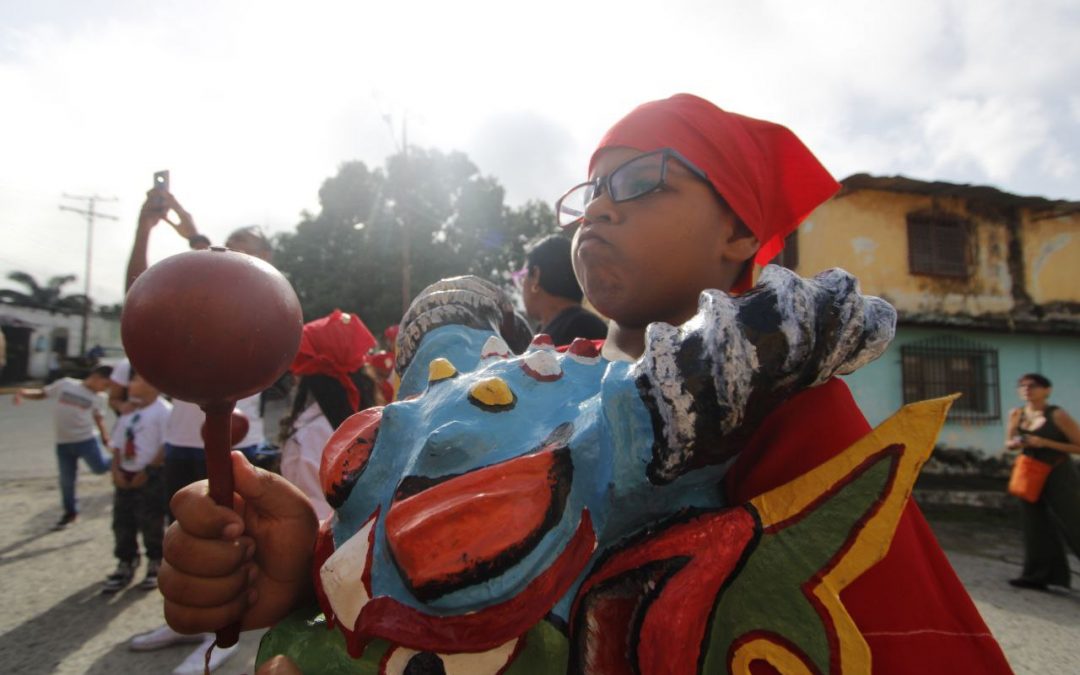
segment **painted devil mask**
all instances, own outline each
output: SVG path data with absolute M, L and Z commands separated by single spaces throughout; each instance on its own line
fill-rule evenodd
M 698 314 L 684 326 L 650 325 L 645 355 L 635 363 L 606 362 L 592 343 L 579 340 L 559 354 L 542 335 L 515 356 L 498 332 L 520 341 L 495 288 L 473 278 L 442 281 L 418 297 L 403 322 L 398 357 L 403 375 L 399 403 L 359 413 L 341 427 L 325 449 L 322 484 L 337 513 L 323 526 L 317 551 L 315 577 L 320 603 L 328 619 L 341 628 L 354 657 L 375 639 L 420 653 L 513 651 L 515 641 L 542 620 L 565 631 L 583 584 L 622 543 L 658 530 L 680 514 L 714 512 L 728 505 L 719 482 L 764 415 L 795 393 L 850 371 L 879 356 L 891 339 L 896 315 L 887 303 L 860 295 L 853 278 L 837 269 L 806 281 L 781 268 L 768 267 L 756 289 L 736 298 L 720 292 L 703 292 Z

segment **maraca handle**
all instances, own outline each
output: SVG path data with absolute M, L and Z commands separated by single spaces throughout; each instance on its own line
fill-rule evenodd
M 205 445 L 205 455 L 210 496 L 217 505 L 233 509 L 234 481 L 231 458 L 231 417 L 235 402 L 228 401 L 221 403 L 202 406 L 206 416 L 204 433 Z M 239 622 L 216 631 L 216 645 L 222 648 L 229 647 L 237 643 L 239 636 Z

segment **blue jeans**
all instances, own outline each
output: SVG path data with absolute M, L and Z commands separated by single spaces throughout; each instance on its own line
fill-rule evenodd
M 57 444 L 56 449 L 59 468 L 59 477 L 62 500 L 65 516 L 78 513 L 75 491 L 75 485 L 79 458 L 81 457 L 95 474 L 101 474 L 109 471 L 111 463 L 111 456 L 104 453 L 96 436 L 83 441 Z

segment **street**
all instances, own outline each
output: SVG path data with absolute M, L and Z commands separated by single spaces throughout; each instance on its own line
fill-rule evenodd
M 130 636 L 153 629 L 163 623 L 160 594 L 140 590 L 133 587 L 111 596 L 100 594 L 100 584 L 113 569 L 111 518 L 112 485 L 108 475 L 95 476 L 81 465 L 77 489 L 81 511 L 78 523 L 61 532 L 49 531 L 61 514 L 54 453 L 52 405 L 50 401 L 28 401 L 15 408 L 10 395 L 0 395 L 0 511 L 6 516 L 0 523 L 0 570 L 4 570 L 0 591 L 7 609 L 0 616 L 0 672 L 23 675 L 66 674 L 168 674 L 199 645 L 184 644 L 152 652 L 135 653 L 126 648 Z M 215 673 L 222 675 L 252 673 L 260 632 L 242 635 L 240 650 Z M 135 580 L 142 579 L 146 561 Z
M 110 518 L 112 488 L 107 476 L 91 476 L 82 467 L 78 487 L 83 511 L 77 524 L 63 532 L 49 532 L 60 513 L 52 439 L 52 403 L 31 401 L 16 409 L 7 395 L 0 396 L 0 511 L 7 516 L 0 523 L 0 566 L 3 570 L 2 594 L 8 610 L 0 615 L 0 660 L 3 672 L 33 675 L 49 673 L 169 673 L 194 647 L 188 644 L 148 653 L 130 652 L 125 644 L 130 636 L 161 624 L 161 599 L 156 593 L 130 589 L 110 597 L 99 594 L 100 583 L 114 567 Z M 1018 573 L 1021 555 L 1019 531 L 1006 519 L 930 512 L 929 519 L 957 571 L 1017 673 L 1074 673 L 1080 660 L 1080 591 L 1031 592 L 1012 588 L 1004 582 Z M 240 652 L 216 673 L 227 675 L 251 672 L 259 635 L 244 635 Z M 1073 569 L 1080 571 L 1080 564 L 1073 558 Z

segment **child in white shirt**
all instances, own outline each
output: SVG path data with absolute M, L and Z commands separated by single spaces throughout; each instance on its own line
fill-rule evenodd
M 157 588 L 157 575 L 162 555 L 165 512 L 162 469 L 164 436 L 172 405 L 159 396 L 159 392 L 136 373 L 132 373 L 128 391 L 128 401 L 135 407 L 118 419 L 112 438 L 114 491 L 113 526 L 115 541 L 114 553 L 119 562 L 116 571 L 107 577 L 102 588 L 103 593 L 114 593 L 128 586 L 139 565 L 138 533 L 142 533 L 143 545 L 148 561 L 146 576 L 139 586 L 143 591 Z
M 61 378 L 42 388 L 21 388 L 15 391 L 14 404 L 18 405 L 25 399 L 35 400 L 52 399 L 57 402 L 55 412 L 56 445 L 63 514 L 53 529 L 62 529 L 77 521 L 78 507 L 76 496 L 76 480 L 80 457 L 95 474 L 108 472 L 110 459 L 100 445 L 109 441 L 104 425 L 105 397 L 101 394 L 108 388 L 112 369 L 109 365 L 94 368 L 82 381 L 72 378 Z

